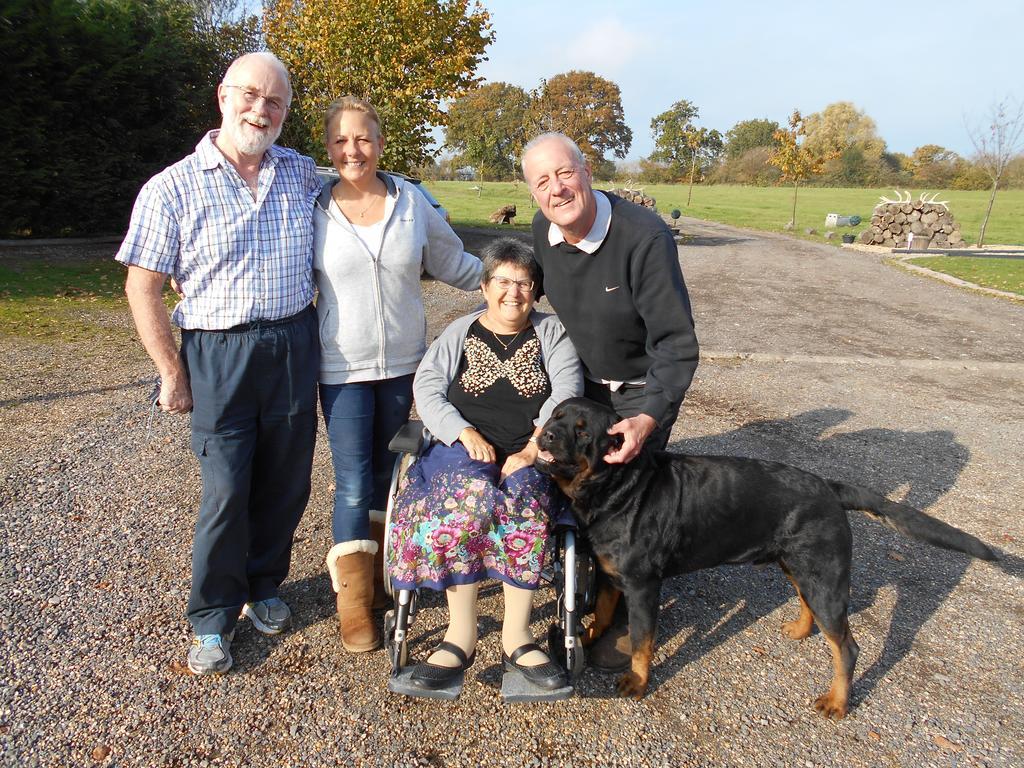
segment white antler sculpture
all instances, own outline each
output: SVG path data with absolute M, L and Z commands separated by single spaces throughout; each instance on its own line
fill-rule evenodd
M 936 199 L 939 193 L 932 193 L 929 199 L 926 193 L 922 193 L 919 198 L 919 201 L 923 204 L 927 204 L 941 206 L 948 211 L 948 201 L 937 201 Z
M 902 191 L 893 189 L 894 193 L 897 197 L 897 199 L 890 199 L 884 196 L 880 196 L 880 202 L 874 207 L 876 209 L 885 205 L 893 204 L 897 204 L 897 205 L 911 202 L 912 198 L 911 194 L 907 191 Z

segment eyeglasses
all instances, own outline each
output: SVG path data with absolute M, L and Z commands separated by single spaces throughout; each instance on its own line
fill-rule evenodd
M 286 105 L 279 98 L 273 97 L 269 97 L 251 88 L 224 83 L 222 83 L 222 87 L 236 89 L 240 92 L 243 99 L 247 105 L 254 106 L 260 99 L 264 100 L 269 110 L 276 113 L 284 110 Z
M 501 290 L 510 290 L 513 284 L 517 285 L 522 292 L 527 293 L 532 291 L 534 287 L 534 281 L 526 279 L 524 280 L 516 280 L 502 276 L 492 276 L 489 280 Z

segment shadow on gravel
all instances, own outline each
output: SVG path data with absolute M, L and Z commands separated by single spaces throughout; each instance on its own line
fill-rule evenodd
M 755 421 L 723 434 L 674 442 L 669 450 L 691 454 L 739 455 L 786 462 L 826 477 L 862 485 L 903 500 L 925 511 L 953 487 L 971 454 L 949 431 L 911 432 L 880 428 L 849 432 L 832 431 L 854 414 L 842 409 L 818 409 L 786 419 Z M 854 705 L 865 699 L 884 676 L 908 654 L 918 632 L 961 580 L 972 558 L 909 539 L 859 513 L 849 513 L 855 539 L 851 579 L 852 615 L 873 606 L 883 592 L 896 594 L 889 623 L 877 624 L 872 616 L 852 617 L 853 636 L 886 632 L 882 653 L 871 666 L 857 668 L 852 698 Z M 777 567 L 725 566 L 673 578 L 664 585 L 653 688 L 785 604 L 788 608 L 784 620 L 795 619 L 799 610 L 793 589 Z M 784 694 L 790 705 L 799 707 L 823 691 L 809 690 Z M 746 664 L 773 663 L 755 657 L 769 655 L 770 650 L 752 646 Z M 830 655 L 822 642 L 820 656 L 822 677 L 831 671 Z M 597 695 L 614 696 L 611 675 Z M 667 654 L 663 647 L 680 643 L 677 651 Z
M 689 235 L 684 232 L 685 240 L 683 246 L 710 247 L 716 247 L 752 241 L 755 238 L 740 236 L 731 236 Z
M 23 397 L 6 400 L 0 400 L 0 408 L 11 407 L 34 402 L 47 402 L 103 393 L 128 390 L 145 385 L 153 387 L 153 378 L 150 377 L 119 385 L 78 390 L 69 392 L 58 392 L 28 395 Z

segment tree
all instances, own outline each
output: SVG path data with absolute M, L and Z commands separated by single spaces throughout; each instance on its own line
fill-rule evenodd
M 542 83 L 534 100 L 534 123 L 540 130 L 561 132 L 573 139 L 594 165 L 608 152 L 623 159 L 631 146 L 632 132 L 625 123 L 620 90 L 616 84 L 591 72 L 571 71 L 557 75 Z
M 999 184 L 1008 165 L 1013 158 L 1021 149 L 1024 132 L 1024 103 L 1013 106 L 1009 99 L 1005 99 L 990 106 L 987 118 L 989 124 L 985 127 L 968 128 L 969 137 L 976 151 L 975 164 L 986 173 L 991 182 L 991 192 L 986 212 L 980 230 L 978 241 L 979 246 L 984 244 L 985 233 L 991 213 Z
M 683 167 L 689 166 L 689 191 L 687 201 L 689 206 L 698 163 L 702 165 L 711 162 L 721 153 L 723 144 L 721 135 L 718 131 L 696 126 L 694 122 L 700 114 L 698 108 L 687 100 L 681 100 L 672 105 L 670 109 L 652 119 L 651 128 L 656 150 L 649 156 L 652 161 L 665 163 L 677 173 L 681 173 Z
M 774 133 L 782 127 L 775 121 L 766 119 L 752 119 L 738 122 L 725 134 L 725 155 L 730 160 L 737 159 L 752 149 L 763 147 L 775 148 L 777 144 Z
M 142 183 L 155 172 L 193 150 L 202 132 L 216 124 L 215 82 L 208 75 L 213 55 L 208 39 L 197 34 L 193 8 L 180 0 L 155 0 L 141 4 L 116 0 L 7 0 L 0 26 L 0 48 L 4 51 L 3 90 L 9 103 L 0 113 L 0 151 L 5 159 L 5 184 L 0 187 L 0 218 L 5 232 L 36 235 L 119 232 L 126 226 L 132 203 Z
M 429 158 L 430 126 L 445 126 L 447 116 L 441 109 L 442 102 L 457 97 L 480 81 L 474 74 L 488 44 L 493 40 L 489 13 L 475 0 L 398 0 L 370 3 L 352 0 L 273 0 L 266 10 L 264 24 L 268 47 L 280 57 L 291 73 L 295 97 L 286 129 L 289 140 L 324 161 L 322 115 L 332 100 L 349 93 L 368 99 L 378 111 L 386 139 L 381 165 L 399 171 L 407 171 Z
M 521 88 L 501 81 L 484 85 L 456 99 L 448 109 L 448 122 L 445 132 L 447 146 L 460 153 L 463 160 L 477 168 L 483 178 L 511 178 L 515 173 L 516 164 L 524 143 L 528 140 L 531 97 Z
M 805 124 L 799 110 L 795 110 L 789 118 L 788 129 L 779 129 L 775 133 L 778 146 L 768 159 L 769 163 L 780 170 L 780 183 L 793 183 L 794 189 L 792 215 L 790 226 L 796 228 L 796 212 L 798 187 L 801 182 L 821 171 L 826 160 L 832 158 L 835 154 L 821 154 L 808 148 L 805 141 Z
M 928 144 L 916 148 L 909 159 L 907 165 L 911 175 L 911 182 L 918 186 L 936 189 L 949 187 L 957 174 L 959 157 L 956 153 L 938 145 Z
M 821 171 L 827 183 L 849 186 L 864 186 L 877 184 L 887 180 L 893 168 L 886 156 L 886 143 L 878 136 L 876 122 L 850 102 L 837 102 L 827 106 L 820 112 L 809 115 L 805 118 L 806 144 L 808 150 L 820 157 L 829 158 Z

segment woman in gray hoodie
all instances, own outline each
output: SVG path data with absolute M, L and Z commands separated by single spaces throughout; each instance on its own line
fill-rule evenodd
M 321 343 L 320 394 L 336 476 L 332 529 L 334 543 L 326 559 L 336 593 L 342 645 L 352 653 L 378 648 L 381 634 L 373 621 L 372 608 L 385 603 L 382 575 L 383 520 L 393 461 L 386 444 L 411 413 L 413 375 L 424 353 L 426 325 L 420 285 L 421 270 L 453 286 L 471 291 L 480 285 L 481 265 L 476 257 L 464 252 L 463 244 L 448 224 L 408 182 L 377 170 L 384 143 L 379 117 L 369 102 L 349 95 L 332 103 L 325 113 L 325 145 L 340 180 L 324 184 L 314 212 L 315 243 L 314 272 L 319 292 L 317 306 Z

